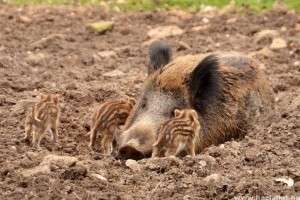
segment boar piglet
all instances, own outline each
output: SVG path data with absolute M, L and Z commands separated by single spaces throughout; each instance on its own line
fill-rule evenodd
M 93 119 L 93 123 L 92 128 L 88 135 L 90 135 L 90 143 L 89 145 L 93 150 L 94 148 L 98 133 L 101 133 L 102 138 L 101 145 L 105 154 L 111 155 L 111 153 L 115 151 L 115 145 L 112 144 L 114 137 L 120 126 L 125 124 L 125 122 L 136 102 L 133 98 L 122 98 L 121 99 L 117 99 L 105 102 L 94 112 Z
M 195 139 L 197 134 L 199 134 L 200 128 L 199 118 L 197 112 L 192 109 L 188 109 L 180 110 L 176 109 L 174 112 L 176 117 L 165 122 L 161 125 L 159 130 L 157 134 L 157 138 L 156 142 L 151 146 L 153 146 L 152 157 L 159 156 L 175 156 L 184 155 L 183 152 L 194 157 L 195 153 Z
M 249 57 L 236 53 L 223 53 L 219 52 L 203 54 L 181 56 L 171 60 L 171 51 L 168 45 L 158 42 L 151 45 L 150 50 L 150 63 L 148 66 L 148 78 L 141 93 L 138 103 L 130 114 L 118 141 L 119 151 L 119 157 L 126 159 L 130 158 L 139 159 L 146 157 L 150 157 L 152 152 L 152 146 L 155 142 L 158 129 L 163 122 L 172 118 L 175 109 L 193 108 L 198 113 L 201 126 L 201 131 L 195 141 L 195 152 L 199 153 L 205 148 L 213 144 L 217 145 L 233 138 L 243 137 L 253 124 L 268 122 L 274 108 L 274 100 L 271 88 L 262 71 L 258 70 L 259 63 Z
M 47 94 L 42 93 L 40 102 L 36 103 L 33 107 L 31 111 L 28 112 L 25 122 L 25 141 L 29 143 L 32 132 L 34 132 L 32 141 L 33 147 L 38 147 L 40 146 L 40 142 L 42 138 L 47 130 L 51 132 L 52 138 L 54 142 L 57 140 L 58 136 L 58 127 L 59 113 L 60 111 L 58 106 L 59 96 L 58 94 Z

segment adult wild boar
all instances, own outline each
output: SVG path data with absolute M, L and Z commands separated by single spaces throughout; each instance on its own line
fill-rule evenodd
M 238 138 L 245 135 L 250 126 L 254 123 L 263 122 L 269 119 L 272 110 L 274 110 L 274 101 L 272 93 L 272 89 L 269 85 L 264 75 L 258 68 L 258 62 L 246 56 L 235 53 L 213 53 L 181 56 L 170 62 L 171 58 L 171 51 L 169 46 L 163 43 L 155 43 L 150 46 L 150 63 L 148 66 L 148 79 L 140 96 L 139 101 L 128 118 L 123 131 L 118 137 L 119 157 L 126 159 L 130 158 L 139 159 L 151 156 L 152 145 L 156 139 L 156 133 L 162 123 L 174 116 L 174 109 L 193 108 L 199 113 L 201 128 L 197 138 L 195 147 L 196 153 L 199 153 L 205 148 L 213 144 L 216 145 L 234 138 Z

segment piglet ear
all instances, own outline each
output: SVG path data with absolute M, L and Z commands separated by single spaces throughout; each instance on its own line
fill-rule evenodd
M 54 96 L 53 94 L 53 100 L 55 104 L 58 104 L 59 98 L 59 94 L 55 94 Z
M 197 112 L 194 110 L 192 112 L 194 119 L 199 120 L 199 116 Z
M 188 79 L 189 90 L 192 106 L 201 114 L 205 113 L 205 109 L 215 103 L 217 99 L 221 94 L 222 83 L 221 76 L 219 70 L 220 63 L 219 65 L 218 57 L 214 55 L 210 55 L 203 59 L 195 68 Z
M 178 109 L 175 109 L 174 111 L 175 117 L 178 117 L 181 113 L 182 112 Z
M 136 100 L 133 98 L 129 98 L 129 101 L 133 104 L 131 105 L 135 105 L 136 104 Z
M 160 141 L 157 141 L 151 146 L 154 147 L 158 146 L 159 142 Z
M 45 100 L 48 96 L 48 95 L 44 93 L 40 93 L 40 96 L 41 100 Z
M 148 66 L 148 75 L 152 74 L 154 72 L 160 68 L 164 66 L 170 62 L 171 58 L 171 49 L 169 45 L 165 43 L 161 42 L 155 42 L 151 44 L 149 49 L 150 59 L 150 63 Z
M 158 130 L 156 134 L 157 136 L 157 140 L 156 141 L 152 146 L 152 147 L 156 147 L 157 146 L 162 142 L 163 138 L 164 137 L 162 133 L 163 125 L 161 124 L 159 129 Z

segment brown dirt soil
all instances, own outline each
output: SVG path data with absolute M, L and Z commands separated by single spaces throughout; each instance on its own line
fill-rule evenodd
M 70 8 L 66 7 L 34 7 L 14 8 L 0 5 L 0 178 L 0 199 L 167 199 L 230 199 L 238 196 L 273 195 L 300 196 L 300 27 L 300 15 L 289 11 L 268 11 L 258 15 L 230 11 L 224 12 L 219 11 L 189 15 L 182 12 L 174 12 L 106 13 L 91 7 Z M 139 161 L 140 171 L 134 172 L 122 161 L 88 150 L 88 139 L 83 136 L 89 129 L 93 108 L 108 99 L 123 96 L 138 97 L 145 78 L 148 48 L 143 43 L 149 40 L 147 33 L 150 29 L 165 25 L 176 25 L 185 30 L 184 34 L 166 38 L 173 48 L 174 56 L 192 53 L 202 53 L 212 51 L 236 51 L 255 54 L 274 89 L 277 107 L 277 113 L 269 127 L 257 127 L 248 133 L 246 137 L 239 141 L 231 141 L 219 146 L 212 146 L 196 157 L 143 159 Z M 53 144 L 48 135 L 42 140 L 41 149 L 36 150 L 22 142 L 25 116 L 30 105 L 38 100 L 39 92 L 58 92 L 61 96 L 60 102 L 61 116 L 59 128 L 59 141 Z M 79 160 L 67 165 L 52 164 L 50 169 L 31 175 L 26 174 L 27 170 L 33 169 L 40 164 L 45 156 L 50 154 L 73 156 Z M 271 39 L 264 39 L 257 44 L 254 40 L 256 33 L 266 29 L 274 29 L 287 43 L 287 47 L 275 50 L 262 49 L 271 45 Z M 116 22 L 113 31 L 98 35 L 87 30 L 86 24 L 101 20 L 112 20 Z M 290 187 L 274 179 L 284 177 L 294 179 L 294 185 Z M 97 52 L 113 50 L 116 54 L 111 57 L 101 58 Z M 114 69 L 123 72 L 114 76 L 103 76 L 108 72 L 115 72 Z M 192 48 L 184 50 L 179 43 L 183 41 Z M 93 173 L 104 176 L 107 181 L 94 177 Z M 194 26 L 201 26 L 203 30 L 191 31 Z M 39 39 L 51 36 L 47 42 Z M 209 20 L 207 29 L 204 17 Z

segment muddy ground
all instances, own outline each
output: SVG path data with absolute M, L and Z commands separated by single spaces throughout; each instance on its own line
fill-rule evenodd
M 300 196 L 300 38 L 300 14 L 289 11 L 268 11 L 258 15 L 228 11 L 216 11 L 190 15 L 180 11 L 175 12 L 105 13 L 99 9 L 90 7 L 69 8 L 65 7 L 34 7 L 14 8 L 0 5 L 0 180 L 0 199 L 167 199 L 229 199 L 239 196 L 263 196 L 267 195 Z M 252 55 L 262 63 L 259 67 L 266 72 L 268 78 L 274 89 L 277 107 L 277 112 L 269 127 L 257 127 L 248 133 L 245 139 L 238 141 L 231 141 L 219 146 L 212 146 L 196 157 L 145 159 L 138 161 L 139 168 L 134 171 L 126 166 L 125 162 L 88 150 L 88 139 L 83 136 L 89 129 L 93 108 L 108 99 L 123 96 L 138 97 L 145 79 L 149 38 L 146 33 L 155 27 L 175 25 L 186 31 L 182 34 L 163 38 L 172 45 L 175 56 L 191 53 L 201 53 L 213 51 L 237 51 Z M 38 101 L 39 92 L 54 92 L 60 94 L 61 118 L 59 128 L 59 141 L 53 144 L 48 134 L 42 141 L 41 150 L 36 150 L 22 142 L 26 112 L 32 103 Z M 95 34 L 86 29 L 86 24 L 100 20 L 113 20 L 115 24 L 114 30 L 103 34 Z M 52 161 L 48 168 L 39 168 L 46 155 L 73 156 L 65 161 Z M 280 47 L 270 48 L 273 38 L 282 38 L 284 43 Z M 281 181 L 276 181 L 277 178 L 291 178 L 294 183 L 291 187 Z M 258 32 L 267 29 L 276 31 L 259 39 Z

